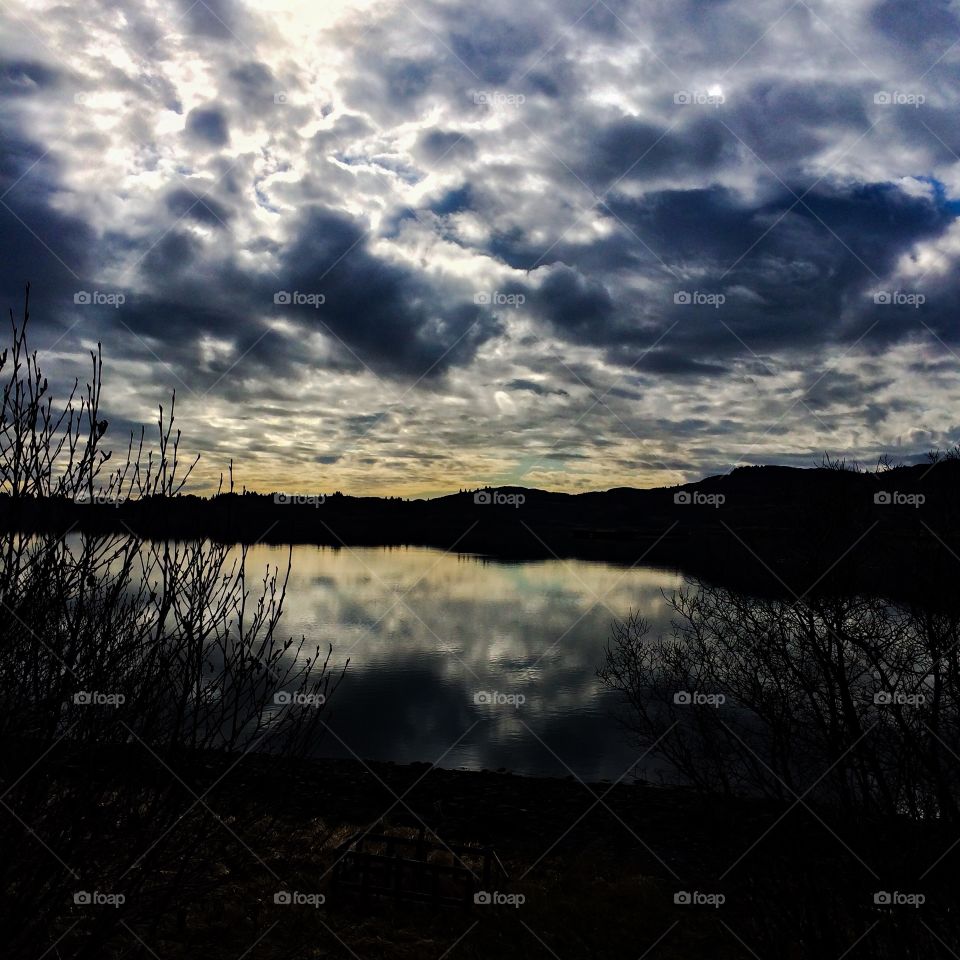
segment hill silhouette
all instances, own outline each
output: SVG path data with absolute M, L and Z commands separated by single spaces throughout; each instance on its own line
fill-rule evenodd
M 752 466 L 678 486 L 647 489 L 623 487 L 597 492 L 570 494 L 515 486 L 482 488 L 430 499 L 359 497 L 341 494 L 223 493 L 207 498 L 192 495 L 152 496 L 120 502 L 0 497 L 0 526 L 28 532 L 51 531 L 126 532 L 148 539 L 209 539 L 233 543 L 310 543 L 333 546 L 426 546 L 505 559 L 572 557 L 665 564 L 730 581 L 742 575 L 747 583 L 763 578 L 782 583 L 785 576 L 831 574 L 834 581 L 842 570 L 868 571 L 869 578 L 928 575 L 932 565 L 953 566 L 960 556 L 960 460 L 951 460 L 868 472 L 834 467 Z

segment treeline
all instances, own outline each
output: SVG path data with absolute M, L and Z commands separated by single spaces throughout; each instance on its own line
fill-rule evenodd
M 947 573 L 960 553 L 960 461 L 951 455 L 923 464 L 864 471 L 831 462 L 819 468 L 751 467 L 678 487 L 643 490 L 627 488 L 575 495 L 512 487 L 470 491 L 428 500 L 312 494 L 228 492 L 209 497 L 153 492 L 120 498 L 107 484 L 92 491 L 0 494 L 0 529 L 33 532 L 133 533 L 147 540 L 211 540 L 223 543 L 311 543 L 333 546 L 420 545 L 507 558 L 583 557 L 629 563 L 640 561 L 670 565 L 740 587 L 776 588 L 779 579 L 800 582 L 829 567 L 843 589 L 842 575 L 855 573 L 865 586 L 891 580 L 901 587 L 920 586 Z

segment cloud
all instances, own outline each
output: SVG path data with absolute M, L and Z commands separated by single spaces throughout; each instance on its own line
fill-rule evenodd
M 359 224 L 346 216 L 327 210 L 311 211 L 298 226 L 293 241 L 280 258 L 279 276 L 291 288 L 323 294 L 323 308 L 311 312 L 300 311 L 297 322 L 328 331 L 358 362 L 379 372 L 430 378 L 442 373 L 451 366 L 468 362 L 480 344 L 498 332 L 501 324 L 470 301 L 457 300 L 452 290 L 445 297 L 424 274 L 378 257 L 370 250 L 368 237 Z
M 547 396 L 551 395 L 564 396 L 569 396 L 568 391 L 561 389 L 553 389 L 538 382 L 524 379 L 514 379 L 504 384 L 505 389 L 521 391 L 528 391 L 540 396 Z
M 61 166 L 41 146 L 19 136 L 16 130 L 6 129 L 4 133 L 4 149 L 0 157 L 0 244 L 5 252 L 0 282 L 5 307 L 21 303 L 25 282 L 34 282 L 34 306 L 43 305 L 43 320 L 38 327 L 45 339 L 55 339 L 64 326 L 63 305 L 73 302 L 74 293 L 87 288 L 97 275 L 96 231 L 81 218 L 59 209 L 56 201 Z
M 231 218 L 231 212 L 223 205 L 208 197 L 185 188 L 177 188 L 170 192 L 165 200 L 168 211 L 181 220 L 187 218 L 212 227 L 226 227 L 226 222 Z
M 242 6 L 233 0 L 204 0 L 198 4 L 189 0 L 177 0 L 181 10 L 178 22 L 185 22 L 192 33 L 221 40 L 237 39 L 237 33 L 241 20 Z
M 960 22 L 948 4 L 708 4 L 685 2 L 642 10 L 631 4 L 534 3 L 301 5 L 276 0 L 268 12 L 234 0 L 153 9 L 123 2 L 119 19 L 98 1 L 82 21 L 72 9 L 17 0 L 2 16 L 34 22 L 37 44 L 0 40 L 1 228 L 7 256 L 1 282 L 7 303 L 16 303 L 24 279 L 34 280 L 36 337 L 56 346 L 64 377 L 99 337 L 115 366 L 120 418 L 148 420 L 159 396 L 176 386 L 202 451 L 248 459 L 251 481 L 302 489 L 320 467 L 341 487 L 417 493 L 540 476 L 570 489 L 622 482 L 675 482 L 742 456 L 797 462 L 823 448 L 863 458 L 906 435 L 954 442 L 960 211 L 960 57 L 949 48 Z M 76 290 L 124 291 L 121 309 L 74 304 Z M 456 449 L 457 467 L 437 466 Z
M 224 146 L 229 140 L 229 133 L 227 117 L 221 109 L 213 107 L 196 108 L 189 113 L 186 120 L 186 130 L 189 136 L 195 140 L 213 146 Z
M 57 85 L 60 79 L 59 73 L 54 69 L 36 61 L 14 60 L 0 66 L 0 93 L 4 96 L 28 96 Z
M 445 162 L 449 164 L 473 158 L 476 153 L 476 146 L 473 141 L 466 133 L 453 131 L 429 130 L 420 135 L 417 146 L 420 154 L 428 164 L 435 166 L 440 163 Z

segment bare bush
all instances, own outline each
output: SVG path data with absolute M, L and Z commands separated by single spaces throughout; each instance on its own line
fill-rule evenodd
M 758 598 L 700 582 L 668 598 L 675 616 L 669 636 L 652 637 L 647 622 L 635 614 L 615 625 L 599 676 L 604 683 L 623 694 L 630 707 L 623 721 L 641 745 L 654 747 L 684 780 L 704 790 L 757 795 L 788 801 L 800 796 L 850 815 L 866 813 L 958 820 L 960 766 L 955 749 L 960 739 L 960 615 L 860 596 L 789 599 Z
M 249 582 L 246 551 L 208 542 L 145 542 L 135 535 L 29 534 L 0 531 L 0 735 L 4 743 L 0 797 L 0 935 L 6 956 L 36 955 L 56 941 L 59 957 L 99 956 L 121 925 L 156 924 L 172 910 L 185 911 L 197 893 L 224 881 L 213 867 L 214 847 L 229 829 L 212 812 L 190 774 L 197 755 L 240 757 L 253 750 L 298 757 L 316 743 L 326 702 L 339 680 L 329 672 L 330 652 L 276 635 L 290 567 L 268 569 L 258 583 Z M 108 424 L 100 415 L 102 360 L 100 350 L 92 354 L 92 374 L 82 393 L 76 383 L 65 404 L 57 408 L 35 354 L 27 349 L 28 310 L 19 323 L 11 317 L 12 344 L 0 357 L 0 374 L 5 377 L 0 424 L 0 491 L 12 516 L 27 499 L 63 497 L 90 504 L 180 493 L 192 469 L 181 465 L 173 402 L 167 415 L 160 407 L 158 450 L 145 452 L 144 434 L 128 442 L 125 460 L 116 465 L 104 444 Z M 108 909 L 81 902 L 94 890 L 124 900 Z

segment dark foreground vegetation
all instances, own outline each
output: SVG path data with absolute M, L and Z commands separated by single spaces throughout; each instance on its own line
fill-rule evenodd
M 636 779 L 600 784 L 305 758 L 329 726 L 344 665 L 330 652 L 276 634 L 287 582 L 283 568 L 247 575 L 245 551 L 230 552 L 225 540 L 260 539 L 277 516 L 282 540 L 327 531 L 333 542 L 378 528 L 361 502 L 338 498 L 308 506 L 228 493 L 211 502 L 186 498 L 172 410 L 160 415 L 156 450 L 134 442 L 119 464 L 104 447 L 99 352 L 86 387 L 57 409 L 26 339 L 26 317 L 2 357 L 0 595 L 0 950 L 11 958 L 528 957 L 948 957 L 958 950 L 960 622 L 952 499 L 956 459 L 876 472 L 749 470 L 674 491 L 617 491 L 571 499 L 529 491 L 512 504 L 475 502 L 473 494 L 420 504 L 380 501 L 372 508 L 407 517 L 385 530 L 419 542 L 473 534 L 558 551 L 575 542 L 620 543 L 633 560 L 661 538 L 735 568 L 750 559 L 751 592 L 712 585 L 674 596 L 675 632 L 654 638 L 639 615 L 615 627 L 600 678 L 623 694 L 625 725 L 638 743 Z M 496 889 L 511 905 L 479 902 L 456 908 L 340 896 L 331 883 L 341 842 L 360 831 L 409 836 L 421 828 L 453 864 L 452 843 L 492 847 L 497 855 Z M 639 776 L 655 757 L 668 761 L 678 785 L 647 784 Z M 435 509 L 446 518 L 424 531 L 416 523 Z
M 506 957 L 615 958 L 649 956 L 673 960 L 764 957 L 824 958 L 859 955 L 887 960 L 949 956 L 958 941 L 956 859 L 948 855 L 919 884 L 916 879 L 956 840 L 950 827 L 921 828 L 908 819 L 865 818 L 851 828 L 801 804 L 703 796 L 692 790 L 631 782 L 586 784 L 565 780 L 350 761 L 309 761 L 294 764 L 250 753 L 242 761 L 217 755 L 184 756 L 177 767 L 184 804 L 204 797 L 179 830 L 204 837 L 202 849 L 189 857 L 191 872 L 171 890 L 164 910 L 131 894 L 120 908 L 69 907 L 44 944 L 57 939 L 61 956 L 196 958 L 377 958 Z M 430 907 L 383 899 L 337 898 L 331 881 L 337 846 L 354 831 L 374 828 L 412 837 L 426 823 L 444 843 L 491 844 L 509 876 L 498 876 L 495 891 L 515 897 L 515 906 Z M 48 788 L 67 789 L 78 779 L 91 777 L 129 791 L 131 779 L 147 792 L 162 775 L 131 747 L 99 763 L 55 750 L 38 775 Z M 100 858 L 134 859 L 121 837 L 100 826 Z M 107 908 L 117 926 L 112 937 L 95 951 L 83 952 Z M 877 893 L 922 892 L 922 907 L 876 903 Z M 278 892 L 300 893 L 302 904 L 275 903 Z M 685 894 L 713 897 L 717 905 L 682 902 Z
M 0 940 L 4 957 L 33 957 L 56 949 L 60 957 L 100 957 L 129 921 L 115 901 L 118 895 L 131 904 L 138 923 L 182 908 L 184 892 L 209 882 L 214 824 L 207 820 L 203 798 L 186 789 L 179 771 L 185 757 L 204 751 L 238 757 L 254 749 L 294 759 L 315 742 L 324 708 L 337 683 L 328 669 L 329 653 L 276 635 L 288 570 L 268 569 L 250 583 L 245 557 L 211 542 L 147 542 L 129 531 L 66 538 L 58 533 L 6 531 L 0 538 L 0 759 Z M 161 416 L 157 451 L 132 453 L 119 465 L 102 446 L 107 424 L 99 417 L 102 360 L 93 354 L 90 382 L 56 408 L 36 357 L 26 348 L 27 313 L 0 358 L 4 381 L 0 426 L 0 483 L 10 502 L 91 496 L 105 484 L 123 482 L 131 497 L 155 494 L 174 497 L 190 473 L 181 468 L 172 412 Z M 81 919 L 82 907 L 102 896 L 110 906 Z M 91 757 L 122 757 L 101 776 Z
M 669 598 L 675 616 L 671 635 L 653 637 L 645 620 L 635 615 L 615 626 L 600 679 L 625 694 L 632 709 L 624 721 L 643 748 L 655 743 L 685 780 L 705 792 L 735 794 L 744 792 L 783 801 L 800 795 L 851 818 L 860 815 L 904 816 L 960 826 L 960 603 L 953 595 L 934 608 L 877 597 L 812 592 L 806 596 L 783 599 L 758 598 L 701 582 Z

